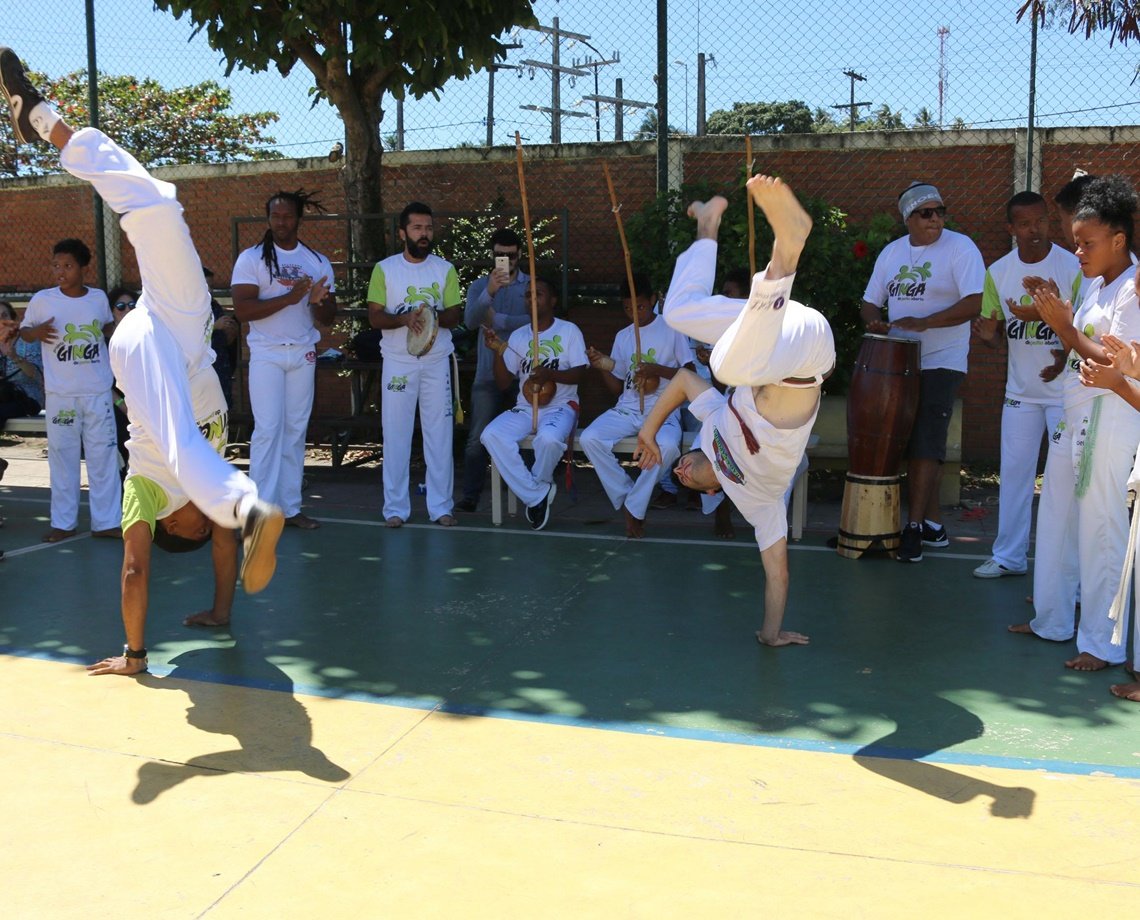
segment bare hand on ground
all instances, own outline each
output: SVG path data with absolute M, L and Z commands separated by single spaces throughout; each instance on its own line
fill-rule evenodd
M 780 631 L 774 638 L 767 638 L 758 630 L 755 635 L 757 640 L 760 644 L 772 647 L 780 647 L 790 645 L 806 645 L 810 643 L 810 638 L 806 635 L 790 631 Z
M 123 655 L 108 657 L 85 668 L 91 676 L 112 675 L 129 676 L 144 672 L 146 663 L 144 659 L 127 658 Z

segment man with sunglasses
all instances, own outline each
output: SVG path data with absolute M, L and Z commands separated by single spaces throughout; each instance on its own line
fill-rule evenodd
M 471 284 L 467 294 L 464 323 L 468 329 L 489 328 L 504 342 L 512 332 L 529 322 L 528 275 L 520 270 L 521 240 L 515 231 L 504 227 L 491 236 L 492 271 Z M 488 456 L 480 440 L 483 430 L 490 421 L 515 403 L 517 396 L 517 382 L 505 391 L 499 389 L 494 378 L 494 354 L 479 334 L 477 348 L 477 367 L 473 383 L 463 473 L 463 497 L 455 506 L 460 512 L 476 511 L 485 480 Z M 500 259 L 506 259 L 506 269 L 501 267 Z
M 946 208 L 937 187 L 915 181 L 899 196 L 898 205 L 908 234 L 888 244 L 879 255 L 863 298 L 862 315 L 868 333 L 891 333 L 921 342 L 919 406 L 907 453 L 908 523 L 904 528 L 897 557 L 900 561 L 921 562 L 923 545 L 941 547 L 950 544 L 940 515 L 939 494 L 949 424 L 956 395 L 966 373 L 971 321 L 979 316 L 986 269 L 979 250 L 968 237 L 945 228 Z M 887 319 L 881 313 L 885 304 Z

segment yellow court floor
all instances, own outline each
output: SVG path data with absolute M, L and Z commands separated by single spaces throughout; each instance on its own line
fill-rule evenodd
M 1138 782 L 1129 778 L 893 760 L 449 713 L 440 709 L 313 696 L 152 675 L 137 681 L 88 678 L 78 664 L 4 655 L 0 661 L 2 795 L 4 917 L 21 918 L 133 915 L 176 918 L 283 917 L 1055 917 L 1124 910 L 1140 888 L 1136 851 Z

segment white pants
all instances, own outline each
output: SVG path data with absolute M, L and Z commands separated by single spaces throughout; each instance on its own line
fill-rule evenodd
M 61 165 L 74 176 L 91 184 L 110 208 L 120 215 L 121 224 L 135 251 L 143 286 L 139 303 L 158 316 L 180 345 L 188 372 L 213 364 L 214 354 L 210 346 L 213 321 L 209 292 L 200 261 L 177 200 L 175 185 L 155 179 L 127 152 L 99 130 L 87 127 L 74 134 L 60 154 Z
M 515 407 L 499 415 L 483 429 L 481 440 L 507 485 L 516 496 L 528 507 L 536 505 L 546 497 L 553 479 L 554 470 L 565 452 L 575 426 L 577 413 L 570 405 L 553 405 L 540 408 L 537 429 L 533 436 L 534 464 L 532 469 L 527 468 L 521 457 L 519 443 L 532 433 L 532 408 Z
M 406 521 L 410 516 L 409 468 L 416 410 L 418 405 L 426 471 L 426 494 L 429 519 L 433 521 L 452 512 L 454 483 L 453 434 L 453 410 L 450 356 L 431 360 L 384 358 L 382 374 L 383 478 L 384 495 L 383 514 L 385 518 L 396 517 Z
M 312 345 L 281 345 L 259 345 L 251 349 L 249 368 L 249 393 L 255 424 L 250 445 L 250 474 L 256 483 L 261 497 L 280 506 L 286 518 L 301 512 L 306 435 L 315 389 L 315 352 Z
M 1002 414 L 998 532 L 992 550 L 992 556 L 997 563 L 1012 571 L 1024 571 L 1027 567 L 1027 554 L 1030 532 L 1035 478 L 1043 433 L 1054 431 L 1062 415 L 1061 405 L 1029 403 L 1006 399 Z
M 666 297 L 663 314 L 670 327 L 695 339 L 714 345 L 710 359 L 710 369 L 719 381 L 730 386 L 760 386 L 780 383 L 788 378 L 807 378 L 825 375 L 835 366 L 834 339 L 822 316 L 789 299 L 794 275 L 768 281 L 764 272 L 753 277 L 751 296 L 747 301 L 712 294 L 717 248 L 715 240 L 697 240 L 678 257 Z
M 89 501 L 92 530 L 108 530 L 120 526 L 122 495 L 119 475 L 117 441 L 111 391 L 102 394 L 71 397 L 45 393 L 49 469 L 51 493 L 51 526 L 61 530 L 77 530 L 81 471 L 81 451 L 86 460 L 89 488 Z
M 640 431 L 644 419 L 642 414 L 630 409 L 614 408 L 600 415 L 579 436 L 581 447 L 591 462 L 615 510 L 625 507 L 633 517 L 644 520 L 658 475 L 655 469 L 642 470 L 633 481 L 612 452 L 613 445 L 623 438 L 635 435 Z M 663 423 L 655 439 L 662 456 L 662 469 L 670 470 L 680 454 L 681 429 L 678 412 L 674 412 Z
M 1051 443 L 1038 517 L 1034 586 L 1035 616 L 1030 625 L 1035 633 L 1045 639 L 1065 640 L 1072 636 L 1078 583 L 1081 597 L 1082 612 L 1077 637 L 1077 649 L 1114 664 L 1125 660 L 1124 648 L 1110 644 L 1114 625 L 1107 615 L 1118 588 L 1128 538 L 1127 483 L 1140 437 L 1140 415 L 1119 397 L 1109 394 L 1099 397 L 1101 410 L 1091 454 L 1089 482 L 1083 498 L 1075 495 L 1073 435 L 1091 404 L 1087 402 L 1065 413 L 1064 425 Z M 1076 555 L 1079 581 L 1072 577 L 1071 556 Z
M 136 319 L 126 317 L 110 344 L 112 368 L 127 400 L 128 417 L 173 479 L 204 514 L 222 526 L 235 527 L 240 524 L 239 503 L 243 514 L 257 497 L 256 486 L 246 476 L 222 460 L 197 427 L 190 392 L 190 376 L 202 372 L 212 373 L 213 353 L 208 344 L 213 324 L 209 290 L 172 184 L 155 180 L 132 156 L 97 129 L 85 128 L 75 133 L 61 153 L 61 164 L 73 175 L 90 183 L 121 219 L 122 226 L 136 252 L 143 288 Z M 125 323 L 132 334 L 119 337 Z

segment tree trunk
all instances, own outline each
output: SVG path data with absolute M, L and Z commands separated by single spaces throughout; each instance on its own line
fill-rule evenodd
M 385 242 L 385 226 L 382 218 L 382 147 L 379 134 L 379 127 L 383 114 L 378 105 L 374 107 L 350 108 L 341 112 L 345 127 L 346 141 L 345 165 L 341 172 L 341 179 L 350 221 L 351 259 L 350 283 L 352 290 L 363 290 L 369 278 L 372 264 L 388 254 Z

